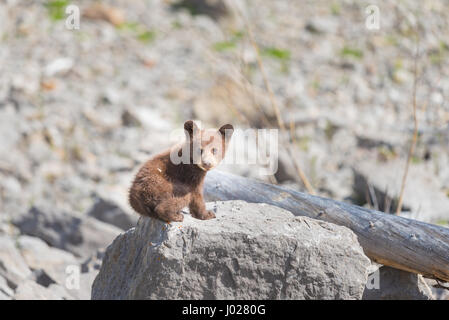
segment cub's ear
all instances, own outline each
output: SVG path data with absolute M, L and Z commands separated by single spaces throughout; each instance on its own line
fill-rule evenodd
M 186 131 L 186 135 L 189 135 L 187 136 L 192 137 L 199 129 L 197 125 L 191 120 L 189 120 L 184 123 L 184 130 Z
M 221 127 L 220 127 L 219 131 L 224 138 L 228 141 L 230 140 L 234 131 L 234 127 L 230 124 L 226 124 Z

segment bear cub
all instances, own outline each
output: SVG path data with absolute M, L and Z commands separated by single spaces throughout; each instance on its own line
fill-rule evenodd
M 132 184 L 129 195 L 129 201 L 132 208 L 141 215 L 157 218 L 166 222 L 174 221 L 179 222 L 183 221 L 183 215 L 180 211 L 185 207 L 189 207 L 190 214 L 197 219 L 205 220 L 215 218 L 215 213 L 206 210 L 203 195 L 203 184 L 207 172 L 219 164 L 224 157 L 230 140 L 234 130 L 233 126 L 229 124 L 224 125 L 218 130 L 213 129 L 201 130 L 194 122 L 190 120 L 184 123 L 186 139 L 184 143 L 177 145 L 147 161 L 139 170 Z

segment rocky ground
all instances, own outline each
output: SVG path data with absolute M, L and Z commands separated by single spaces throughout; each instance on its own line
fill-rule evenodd
M 249 24 L 259 46 L 262 63 L 294 145 L 293 153 L 318 194 L 387 211 L 394 211 L 413 128 L 412 107 L 415 62 L 418 76 L 416 95 L 419 125 L 418 145 L 412 160 L 405 193 L 403 215 L 447 226 L 449 219 L 449 107 L 446 98 L 449 94 L 449 4 L 444 1 L 316 1 L 299 4 L 293 1 L 244 1 L 237 6 L 231 1 L 209 1 L 162 1 L 102 1 L 100 6 L 90 1 L 28 1 L 6 0 L 0 3 L 0 230 L 0 298 L 89 298 L 91 284 L 101 263 L 103 249 L 119 234 L 136 223 L 137 218 L 127 205 L 126 194 L 133 175 L 141 161 L 172 144 L 171 133 L 189 118 L 201 120 L 204 126 L 218 126 L 229 121 L 239 128 L 276 128 L 277 121 L 248 32 Z M 287 133 L 280 132 L 279 171 L 273 176 L 261 175 L 257 165 L 225 165 L 222 169 L 304 190 L 304 186 L 285 150 Z M 79 30 L 66 29 L 64 7 L 69 4 L 78 5 L 82 13 Z M 370 4 L 378 5 L 380 12 L 380 30 L 367 30 L 365 8 Z M 80 291 L 67 286 L 67 265 L 80 270 Z

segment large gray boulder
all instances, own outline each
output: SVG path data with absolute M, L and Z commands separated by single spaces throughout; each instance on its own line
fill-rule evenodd
M 365 255 L 354 234 L 347 228 L 308 218 L 294 216 L 289 212 L 266 204 L 252 204 L 241 201 L 226 201 L 207 204 L 214 207 L 217 218 L 205 221 L 197 220 L 186 214 L 182 223 L 167 224 L 155 219 L 142 217 L 136 227 L 118 236 L 106 251 L 102 266 L 92 286 L 92 299 L 361 299 L 367 279 L 370 261 Z

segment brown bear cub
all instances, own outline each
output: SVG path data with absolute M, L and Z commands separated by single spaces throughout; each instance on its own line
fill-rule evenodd
M 190 120 L 184 123 L 186 141 L 182 144 L 178 145 L 162 153 L 147 161 L 138 172 L 131 187 L 129 195 L 129 202 L 133 209 L 141 215 L 153 217 L 168 222 L 174 221 L 181 222 L 184 218 L 180 211 L 185 207 L 189 207 L 190 214 L 195 218 L 204 220 L 215 218 L 215 213 L 206 210 L 203 195 L 203 184 L 207 171 L 215 167 L 223 159 L 234 129 L 230 124 L 223 125 L 219 130 L 210 129 L 201 131 L 194 122 Z

